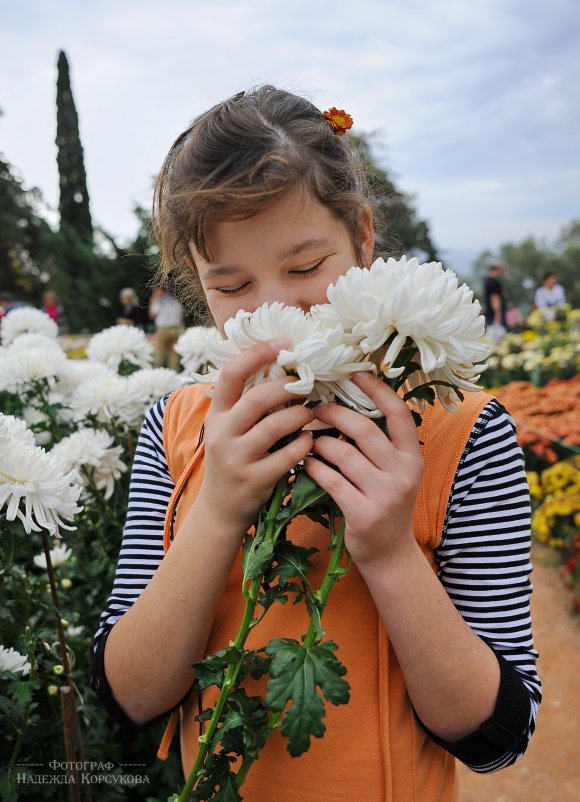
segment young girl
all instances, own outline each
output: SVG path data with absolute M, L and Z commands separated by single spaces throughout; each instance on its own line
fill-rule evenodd
M 299 760 L 291 758 L 279 733 L 274 734 L 249 773 L 241 793 L 249 802 L 342 800 L 447 802 L 458 798 L 455 757 L 481 773 L 512 764 L 525 752 L 541 697 L 529 620 L 529 494 L 512 418 L 492 396 L 470 393 L 457 414 L 434 412 L 420 440 L 408 407 L 375 376 L 358 374 L 355 380 L 387 416 L 389 437 L 359 413 L 334 403 L 314 411 L 298 404 L 266 414 L 291 398 L 286 379 L 256 386 L 243 395 L 244 383 L 263 365 L 273 361 L 285 342 L 269 341 L 244 351 L 223 369 L 210 402 L 201 386 L 187 387 L 163 398 L 147 415 L 136 450 L 126 526 L 113 589 L 95 638 L 92 684 L 110 712 L 122 722 L 141 729 L 181 705 L 181 748 L 185 775 L 193 764 L 199 730 L 192 664 L 227 644 L 238 628 L 241 606 L 239 551 L 242 538 L 279 478 L 304 458 L 306 471 L 338 502 L 347 523 L 346 542 L 354 567 L 333 591 L 323 622 L 329 637 L 337 643 L 351 689 L 351 703 L 337 708 L 327 704 L 326 731 Z M 326 301 L 325 289 L 352 265 L 370 266 L 374 245 L 372 206 L 357 156 L 349 143 L 309 101 L 268 85 L 230 98 L 199 117 L 172 145 L 155 188 L 154 225 L 160 249 L 162 279 L 170 272 L 186 294 L 203 299 L 222 335 L 225 322 L 238 311 L 277 301 L 305 309 Z M 291 605 L 274 605 L 256 631 L 259 646 L 275 636 L 301 637 L 305 622 Z M 297 519 L 295 532 L 301 545 L 316 545 L 323 564 L 328 532 L 308 519 Z M 359 446 L 315 432 L 321 424 L 337 428 Z M 301 433 L 285 447 L 270 454 L 272 445 L 293 431 Z M 164 554 L 163 537 L 166 514 L 174 536 Z

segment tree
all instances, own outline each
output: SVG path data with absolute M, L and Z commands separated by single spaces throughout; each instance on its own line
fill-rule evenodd
M 369 181 L 371 193 L 375 202 L 379 224 L 377 234 L 377 249 L 396 256 L 404 254 L 414 254 L 432 261 L 438 261 L 437 251 L 431 239 L 428 224 L 418 218 L 410 197 L 398 190 L 389 172 L 378 164 L 372 153 L 369 136 L 362 134 L 351 137 L 358 149 L 364 163 Z
M 36 189 L 27 190 L 16 176 L 13 167 L 0 156 L 0 274 L 2 278 L 1 289 L 13 293 L 16 298 L 35 304 L 39 302 L 43 286 L 43 279 L 54 247 L 55 235 L 48 224 L 37 211 L 42 202 L 40 191 Z
M 57 130 L 56 143 L 58 150 L 57 160 L 59 175 L 60 194 L 59 207 L 61 227 L 69 225 L 85 243 L 92 244 L 93 230 L 89 206 L 89 197 L 87 187 L 82 144 L 80 139 L 77 113 L 71 89 L 68 61 L 64 52 L 60 50 L 58 60 L 57 101 Z

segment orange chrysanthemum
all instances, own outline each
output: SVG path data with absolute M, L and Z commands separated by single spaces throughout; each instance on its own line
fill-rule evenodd
M 353 124 L 353 118 L 343 110 L 339 110 L 335 106 L 326 111 L 322 112 L 324 117 L 332 127 L 337 135 L 343 136 L 347 130 L 351 128 Z

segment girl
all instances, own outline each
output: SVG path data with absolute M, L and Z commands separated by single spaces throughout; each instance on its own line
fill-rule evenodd
M 240 611 L 239 550 L 242 538 L 279 478 L 304 458 L 308 474 L 334 498 L 344 513 L 353 568 L 334 590 L 324 617 L 324 628 L 337 643 L 352 691 L 349 705 L 327 709 L 325 734 L 297 762 L 287 754 L 282 736 L 275 732 L 249 774 L 241 794 L 251 802 L 344 800 L 445 802 L 457 799 L 455 757 L 482 773 L 514 763 L 523 753 L 532 732 L 540 696 L 529 618 L 529 494 L 512 418 L 498 402 L 485 394 L 470 394 L 455 415 L 435 411 L 420 439 L 407 406 L 375 376 L 358 374 L 355 380 L 387 416 L 389 438 L 359 413 L 335 404 L 313 410 L 297 405 L 266 414 L 290 399 L 286 379 L 257 386 L 242 395 L 245 382 L 263 365 L 273 361 L 285 342 L 269 341 L 243 352 L 224 368 L 210 403 L 199 385 L 182 389 L 161 400 L 147 415 L 136 452 L 126 525 L 114 586 L 95 638 L 92 683 L 109 710 L 121 721 L 139 729 L 181 706 L 181 749 L 185 774 L 193 764 L 198 733 L 192 664 L 225 645 L 238 627 Z M 374 243 L 372 207 L 359 161 L 351 146 L 309 101 L 267 85 L 233 97 L 200 116 L 173 144 L 157 182 L 153 222 L 161 254 L 161 279 L 171 271 L 185 294 L 204 301 L 219 330 L 236 311 L 278 301 L 305 309 L 326 301 L 325 289 L 353 264 L 371 265 Z M 270 636 L 300 637 L 305 623 L 287 607 L 275 604 L 259 627 L 259 643 L 267 643 Z M 325 530 L 299 518 L 295 530 L 302 545 L 317 545 L 324 563 Z M 359 447 L 315 432 L 319 425 L 336 427 Z M 301 434 L 285 447 L 270 454 L 270 446 L 294 431 Z M 175 535 L 166 554 L 162 546 L 165 517 Z

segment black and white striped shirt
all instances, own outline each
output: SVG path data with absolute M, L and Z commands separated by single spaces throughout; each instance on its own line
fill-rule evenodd
M 533 646 L 530 616 L 530 503 L 522 452 L 517 442 L 514 421 L 500 403 L 492 399 L 477 420 L 460 461 L 449 500 L 441 544 L 436 551 L 440 580 L 464 620 L 496 652 L 501 670 L 500 690 L 494 715 L 476 733 L 450 745 L 431 734 L 436 741 L 476 771 L 489 772 L 514 763 L 520 758 L 534 729 L 537 711 L 541 698 L 541 685 L 534 665 L 538 656 Z M 163 446 L 163 418 L 168 395 L 148 412 L 138 441 L 131 477 L 127 517 L 113 586 L 94 638 L 94 662 L 91 683 L 114 716 L 130 724 L 110 694 L 103 667 L 104 643 L 111 628 L 139 597 L 164 557 L 163 538 L 164 519 L 174 484 L 169 473 Z

